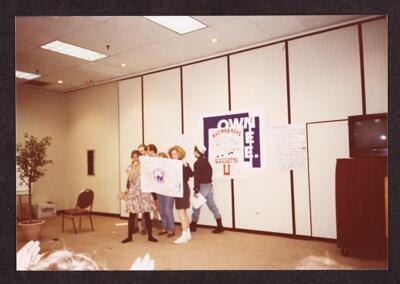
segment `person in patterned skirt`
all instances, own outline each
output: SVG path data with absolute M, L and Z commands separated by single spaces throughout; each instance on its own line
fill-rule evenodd
M 138 214 L 142 214 L 145 220 L 146 228 L 148 236 L 148 240 L 152 242 L 157 242 L 159 241 L 152 236 L 152 223 L 150 217 L 150 212 L 155 208 L 154 200 L 151 193 L 142 192 L 140 184 L 140 163 L 139 158 L 141 154 L 138 150 L 134 150 L 131 155 L 133 161 L 132 166 L 129 170 L 128 175 L 129 185 L 129 189 L 126 193 L 126 203 L 127 209 L 129 213 L 128 232 L 128 236 L 121 243 L 126 243 L 132 241 L 132 236 L 135 225 L 135 216 Z

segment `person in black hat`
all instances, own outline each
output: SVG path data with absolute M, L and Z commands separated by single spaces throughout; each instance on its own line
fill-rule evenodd
M 216 205 L 214 200 L 212 180 L 212 168 L 209 162 L 205 158 L 206 147 L 202 145 L 199 145 L 194 147 L 194 154 L 197 159 L 194 165 L 194 192 L 195 198 L 200 192 L 207 201 L 206 203 L 208 207 L 213 214 L 216 220 L 217 224 L 217 228 L 212 231 L 214 233 L 220 233 L 224 231 L 222 224 L 221 215 Z M 190 226 L 190 231 L 195 233 L 197 224 L 200 214 L 200 208 L 196 208 L 192 207 L 192 220 Z

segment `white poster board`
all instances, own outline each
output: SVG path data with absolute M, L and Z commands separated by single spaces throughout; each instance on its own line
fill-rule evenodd
M 166 158 L 152 157 L 140 156 L 141 178 L 141 188 L 142 192 L 152 192 L 157 193 L 168 196 L 175 197 L 183 197 L 183 165 L 181 160 L 165 159 Z
M 270 158 L 269 169 L 278 170 L 304 170 L 306 166 L 307 149 L 306 134 L 306 129 L 304 124 L 293 124 L 287 125 L 273 126 L 269 127 L 267 135 L 269 142 L 268 144 L 272 146 L 270 153 L 271 154 Z
M 227 127 L 223 128 L 210 128 L 209 130 L 209 161 L 213 169 L 214 177 L 220 179 L 224 179 L 239 178 L 243 177 L 245 169 L 243 140 L 244 136 L 243 127 Z

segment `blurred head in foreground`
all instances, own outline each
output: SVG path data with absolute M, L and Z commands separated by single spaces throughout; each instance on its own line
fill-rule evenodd
M 350 267 L 341 265 L 331 258 L 327 256 L 322 257 L 318 256 L 309 256 L 299 261 L 300 262 L 296 265 L 295 269 L 302 270 L 332 270 L 349 269 L 353 269 Z
M 56 250 L 58 251 L 48 252 L 43 254 L 35 261 L 28 267 L 28 270 L 87 270 L 103 270 L 104 268 L 100 266 L 94 261 L 86 255 L 82 254 L 75 253 L 68 250 Z

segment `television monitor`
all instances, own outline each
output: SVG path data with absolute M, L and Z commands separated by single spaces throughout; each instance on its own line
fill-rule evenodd
M 360 157 L 383 156 L 387 156 L 387 113 L 378 113 L 380 114 L 375 114 L 351 116 L 348 117 L 349 135 L 350 157 Z

